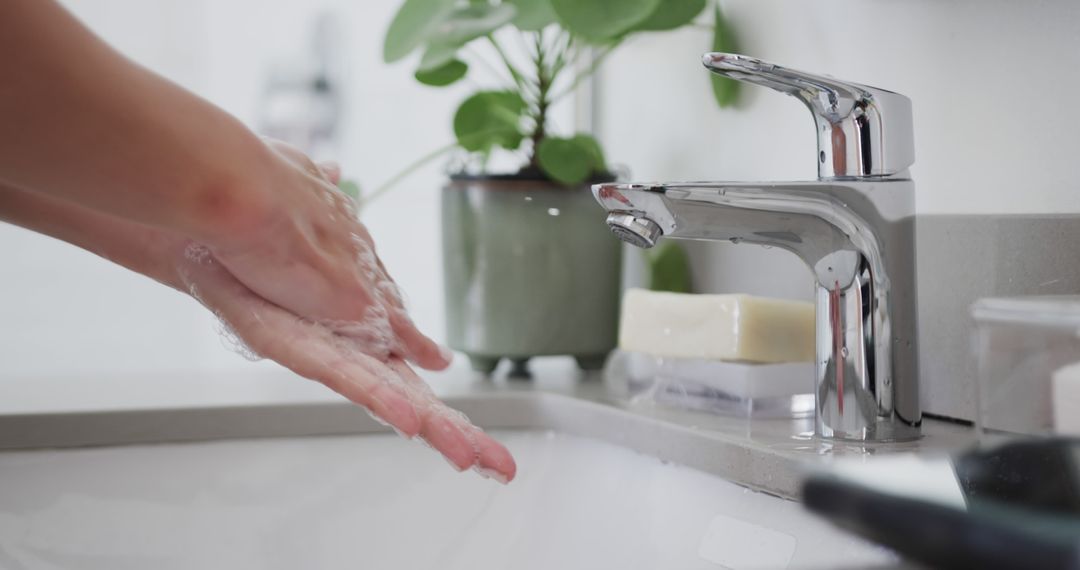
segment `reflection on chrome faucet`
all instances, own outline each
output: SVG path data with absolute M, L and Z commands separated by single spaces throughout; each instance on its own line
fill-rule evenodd
M 775 246 L 795 253 L 812 269 L 817 285 L 816 432 L 821 437 L 866 441 L 894 441 L 918 438 L 920 426 L 916 305 L 914 188 L 906 170 L 913 162 L 911 107 L 908 98 L 888 91 L 791 70 L 740 55 L 706 54 L 704 64 L 713 72 L 780 90 L 802 100 L 813 113 L 818 133 L 818 182 L 723 182 L 643 184 L 603 184 L 593 187 L 597 200 L 609 211 L 608 224 L 619 238 L 640 247 L 652 247 L 660 237 L 717 240 Z

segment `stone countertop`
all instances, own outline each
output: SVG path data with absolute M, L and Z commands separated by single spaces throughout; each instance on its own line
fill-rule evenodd
M 915 442 L 868 445 L 822 441 L 813 437 L 813 419 L 747 419 L 630 403 L 616 396 L 597 375 L 583 375 L 569 359 L 552 358 L 533 361 L 533 380 L 513 380 L 498 372 L 492 380 L 477 376 L 460 360 L 446 372 L 423 374 L 438 395 L 485 428 L 551 430 L 604 440 L 660 459 L 693 467 L 755 489 L 789 498 L 797 497 L 802 474 L 839 456 L 856 458 L 896 452 L 954 450 L 973 443 L 972 428 L 933 420 L 924 421 L 924 438 Z M 247 374 L 194 374 L 32 379 L 4 382 L 7 396 L 0 401 L 0 449 L 18 449 L 257 437 L 283 437 L 372 432 L 385 430 L 358 408 L 322 386 L 281 369 L 266 368 Z

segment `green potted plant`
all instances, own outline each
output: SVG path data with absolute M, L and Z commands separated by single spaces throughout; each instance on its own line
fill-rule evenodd
M 475 370 L 489 374 L 503 357 L 511 359 L 520 373 L 531 356 L 572 354 L 583 369 L 598 369 L 616 343 L 621 255 L 620 243 L 606 231 L 588 184 L 613 179 L 600 144 L 588 133 L 553 133 L 548 115 L 553 105 L 571 94 L 613 50 L 635 34 L 669 31 L 686 26 L 706 26 L 714 30 L 714 50 L 734 51 L 733 37 L 716 5 L 709 24 L 694 22 L 709 6 L 709 0 L 405 0 L 390 25 L 384 43 L 384 60 L 396 63 L 417 51 L 421 53 L 414 77 L 432 88 L 450 85 L 477 71 L 487 71 L 500 86 L 476 91 L 461 103 L 453 117 L 454 143 L 422 159 L 416 166 L 456 148 L 480 168 L 452 175 L 442 193 L 447 340 L 450 347 L 468 354 Z M 655 268 L 667 267 L 668 275 L 652 280 L 669 290 L 688 287 L 683 252 L 667 248 L 651 261 Z M 492 173 L 485 167 L 495 152 L 517 153 L 520 165 L 516 172 Z M 712 85 L 719 105 L 733 104 L 738 83 L 717 77 Z

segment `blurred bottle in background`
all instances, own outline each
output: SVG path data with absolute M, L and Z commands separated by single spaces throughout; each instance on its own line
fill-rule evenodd
M 332 12 L 323 12 L 315 18 L 306 52 L 295 57 L 273 63 L 269 66 L 258 106 L 258 130 L 261 134 L 290 143 L 317 160 L 336 159 L 339 153 L 339 127 L 342 111 L 341 75 L 338 56 L 341 45 L 337 19 Z

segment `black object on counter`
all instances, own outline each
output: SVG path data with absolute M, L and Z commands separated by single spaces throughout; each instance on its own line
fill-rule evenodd
M 804 484 L 803 497 L 807 508 L 841 527 L 889 547 L 911 559 L 936 568 L 1035 569 L 1080 569 L 1080 440 L 1059 438 L 1021 441 L 941 459 L 953 468 L 941 470 L 941 479 L 918 481 L 928 487 L 949 486 L 962 494 L 965 505 L 951 505 L 899 489 L 889 490 L 887 483 L 868 484 L 848 475 L 828 474 L 811 476 Z

